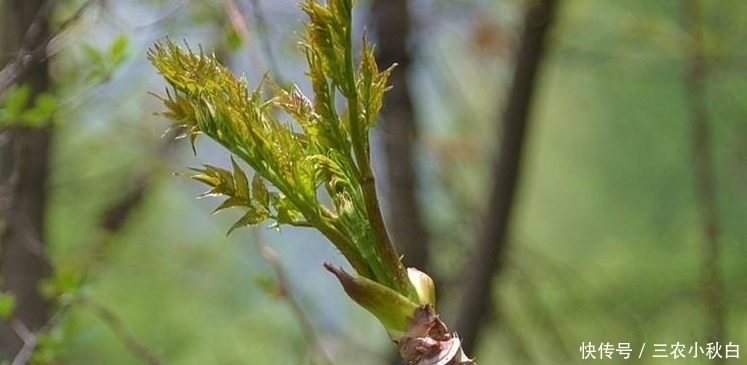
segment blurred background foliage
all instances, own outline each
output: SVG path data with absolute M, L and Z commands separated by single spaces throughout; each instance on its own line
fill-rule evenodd
M 320 263 L 331 260 L 342 265 L 340 256 L 316 232 L 288 228 L 279 233 L 264 227 L 224 235 L 240 212 L 209 215 L 217 201 L 193 199 L 201 192 L 198 184 L 171 174 L 204 163 L 228 166 L 228 156 L 207 139 L 198 140 L 199 157 L 195 158 L 186 142 L 170 146 L 160 138 L 167 121 L 152 116 L 159 104 L 146 92 L 163 90 L 164 84 L 145 60 L 147 48 L 167 35 L 216 52 L 231 68 L 255 82 L 266 69 L 280 80 L 304 83 L 301 54 L 296 50 L 303 15 L 292 1 L 96 1 L 49 47 L 54 53 L 50 67 L 59 108 L 56 117 L 48 222 L 48 248 L 57 273 L 51 286 L 97 304 L 75 306 L 45 338 L 37 354 L 38 364 L 143 364 L 96 308 L 107 308 L 127 332 L 169 364 L 313 363 L 312 350 L 280 292 L 273 269 L 258 253 L 257 242 L 276 249 L 288 276 L 289 291 L 301 304 L 334 363 L 382 364 L 392 348 L 373 318 L 349 301 Z M 630 342 L 636 355 L 642 343 L 705 343 L 706 318 L 701 297 L 702 226 L 693 179 L 690 117 L 685 90 L 690 57 L 681 1 L 569 0 L 562 2 L 539 83 L 525 153 L 506 266 L 494 288 L 494 311 L 486 314 L 487 327 L 474 354 L 481 364 L 572 364 L 589 362 L 655 364 L 704 364 L 710 359 L 652 359 L 648 350 L 642 359 L 581 360 L 581 342 Z M 444 281 L 441 290 L 448 324 L 451 299 L 460 295 L 456 279 L 479 229 L 490 179 L 490 160 L 497 147 L 494 133 L 510 78 L 525 1 L 433 1 L 411 0 L 413 62 L 409 79 L 420 133 L 416 148 L 421 200 L 432 247 L 432 272 Z M 744 46 L 747 34 L 747 3 L 736 0 L 703 0 L 704 51 L 707 59 L 706 103 L 713 150 L 727 325 L 725 341 L 747 346 L 747 84 Z M 106 209 L 138 183 L 137 176 L 147 176 L 148 188 L 126 223 L 112 235 L 100 227 Z M 69 1 L 59 3 L 54 19 L 62 23 L 84 3 Z M 357 15 L 365 26 L 367 2 L 361 0 Z M 374 140 L 387 139 L 388 130 L 378 129 Z

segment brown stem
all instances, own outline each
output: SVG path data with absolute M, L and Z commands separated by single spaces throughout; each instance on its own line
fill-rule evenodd
M 683 11 L 687 30 L 689 34 L 688 43 L 690 55 L 690 67 L 684 78 L 692 130 L 691 159 L 696 199 L 701 218 L 704 237 L 702 244 L 702 290 L 703 302 L 708 320 L 706 333 L 708 342 L 722 342 L 725 334 L 725 292 L 723 279 L 720 272 L 720 250 L 719 237 L 720 233 L 716 202 L 714 164 L 710 139 L 709 120 L 705 101 L 707 66 L 703 46 L 702 3 L 698 0 L 688 0 L 683 3 Z M 717 358 L 716 363 L 721 364 L 725 360 Z
M 43 335 L 48 333 L 53 328 L 63 319 L 69 310 L 70 306 L 64 306 L 39 329 L 33 333 L 20 321 L 15 321 L 11 323 L 14 330 L 23 341 L 23 345 L 14 358 L 11 365 L 23 365 L 27 364 L 34 351 L 38 345 L 38 338 Z
M 522 151 L 540 62 L 546 49 L 545 39 L 554 17 L 558 0 L 542 0 L 533 3 L 526 13 L 515 70 L 506 108 L 499 133 L 501 143 L 494 169 L 494 177 L 482 232 L 477 248 L 467 262 L 462 295 L 462 300 L 456 320 L 456 330 L 464 340 L 464 350 L 468 353 L 472 353 L 479 334 L 485 322 L 484 318 L 491 304 L 493 280 L 503 267 L 507 246 L 509 221 L 518 184 Z
M 159 356 L 140 342 L 136 336 L 127 329 L 116 314 L 106 307 L 99 303 L 90 299 L 85 299 L 82 303 L 88 308 L 108 326 L 133 355 L 150 365 L 163 365 L 166 363 Z
M 49 55 L 46 48 L 56 35 L 60 34 L 76 23 L 90 6 L 102 0 L 88 0 L 78 8 L 76 12 L 64 21 L 51 33 L 47 28 L 47 20 L 55 3 L 54 1 L 29 1 L 23 6 L 31 6 L 37 10 L 25 17 L 18 18 L 17 20 L 26 22 L 26 27 L 17 31 L 26 32 L 23 36 L 5 46 L 10 49 L 11 45 L 18 44 L 18 39 L 23 43 L 10 52 L 6 49 L 3 50 L 3 55 L 13 54 L 13 58 L 9 60 L 3 58 L 0 64 L 4 65 L 0 71 L 0 96 L 10 86 L 26 77 L 30 74 L 34 76 L 41 65 L 45 64 Z M 12 17 L 16 14 L 12 7 L 11 3 L 23 3 L 23 1 L 11 1 L 6 3 L 2 13 Z M 2 21 L 9 26 L 13 26 L 17 22 L 11 21 Z M 17 32 L 6 33 L 4 29 L 3 34 L 9 37 Z M 44 37 L 40 36 L 39 30 L 44 30 Z M 28 22 L 28 16 L 33 17 L 32 21 Z M 32 6 L 39 3 L 39 6 Z M 3 41 L 8 40 L 4 37 Z
M 50 149 L 52 128 L 48 126 L 37 128 L 24 127 L 18 120 L 18 125 L 12 125 L 0 134 L 0 210 L 2 225 L 0 236 L 0 274 L 2 282 L 0 289 L 14 295 L 17 304 L 11 317 L 0 322 L 0 360 L 10 360 L 23 348 L 24 343 L 9 323 L 18 322 L 33 333 L 46 323 L 51 304 L 37 290 L 39 282 L 52 274 L 52 268 L 46 255 L 45 227 Z M 48 23 L 49 9 L 43 9 L 45 0 L 5 0 L 0 11 L 0 38 L 2 64 L 7 64 L 9 57 L 24 54 L 27 49 L 35 49 L 49 37 Z M 39 94 L 49 91 L 50 81 L 44 56 L 32 62 L 22 75 L 13 75 L 15 80 L 32 86 L 31 101 Z
M 377 195 L 374 174 L 371 166 L 369 146 L 367 137 L 363 133 L 364 124 L 360 117 L 359 108 L 359 97 L 355 84 L 355 69 L 352 52 L 352 27 L 347 27 L 346 32 L 346 39 L 348 43 L 345 54 L 347 89 L 347 93 L 348 120 L 350 127 L 354 158 L 361 173 L 361 185 L 366 211 L 374 238 L 376 250 L 381 259 L 384 271 L 388 273 L 387 277 L 376 278 L 377 281 L 395 290 L 412 299 L 416 299 L 417 295 L 413 286 L 409 281 L 406 270 L 399 257 L 387 232 Z

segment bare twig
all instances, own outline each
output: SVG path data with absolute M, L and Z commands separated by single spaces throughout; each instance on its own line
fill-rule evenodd
M 163 365 L 167 363 L 154 352 L 141 343 L 124 325 L 121 320 L 117 317 L 115 313 L 106 307 L 90 298 L 81 300 L 81 304 L 88 308 L 105 323 L 106 323 L 116 336 L 127 348 L 134 355 L 145 362 L 152 365 Z
M 414 165 L 414 157 L 418 134 L 408 82 L 410 56 L 407 48 L 410 24 L 408 0 L 377 0 L 372 2 L 372 15 L 378 39 L 377 48 L 377 63 L 382 67 L 388 67 L 392 64 L 398 64 L 390 78 L 392 89 L 385 94 L 381 115 L 381 128 L 386 164 L 387 201 L 389 220 L 389 226 L 392 238 L 406 265 L 424 270 L 427 269 L 429 253 L 429 238 L 423 222 L 419 203 L 417 197 L 417 176 Z
M 47 321 L 51 307 L 50 301 L 37 290 L 38 283 L 51 275 L 53 270 L 46 255 L 45 221 L 52 132 L 48 127 L 30 128 L 12 121 L 10 126 L 0 133 L 0 189 L 3 193 L 0 205 L 3 226 L 0 232 L 0 275 L 3 279 L 0 285 L 2 290 L 12 293 L 18 304 L 8 320 L 0 322 L 0 360 L 8 360 L 24 347 L 24 342 L 10 324 L 17 320 L 32 331 L 37 331 Z M 26 1 L 8 0 L 2 2 L 0 13 L 0 64 L 10 60 L 17 54 L 25 54 L 24 47 L 34 47 L 49 35 L 49 15 L 52 5 L 42 0 Z M 30 86 L 31 99 L 50 89 L 50 79 L 45 62 L 31 62 L 24 73 L 16 76 Z M 26 58 L 15 58 L 22 62 Z
M 725 296 L 724 283 L 720 271 L 720 245 L 719 240 L 720 232 L 716 201 L 714 164 L 710 139 L 709 120 L 705 98 L 707 64 L 704 53 L 703 34 L 702 3 L 698 0 L 687 0 L 682 3 L 683 14 L 689 35 L 687 46 L 690 53 L 690 71 L 684 75 L 687 99 L 692 127 L 691 163 L 694 176 L 695 192 L 703 228 L 702 257 L 702 295 L 708 321 L 706 334 L 709 342 L 720 342 L 725 336 Z M 717 364 L 723 363 L 724 359 L 718 357 Z
M 11 323 L 14 330 L 22 340 L 24 344 L 20 351 L 18 353 L 13 360 L 12 365 L 21 365 L 25 364 L 30 357 L 33 351 L 37 344 L 37 338 L 20 320 L 15 320 Z
M 88 0 L 78 8 L 76 12 L 64 21 L 53 31 L 47 36 L 41 39 L 32 36 L 36 30 L 40 27 L 41 22 L 46 21 L 51 10 L 50 6 L 55 1 L 47 1 L 37 14 L 34 20 L 25 33 L 23 40 L 16 55 L 0 69 L 0 96 L 11 85 L 23 77 L 32 67 L 48 58 L 47 47 L 51 41 L 78 21 L 88 9 L 92 5 L 100 2 L 103 0 Z
M 241 39 L 242 43 L 247 44 L 250 39 L 250 35 L 249 31 L 248 26 L 245 21 L 244 17 L 234 0 L 222 0 L 223 5 L 226 10 L 226 12 L 232 27 L 236 33 Z
M 38 337 L 49 332 L 53 328 L 63 319 L 69 308 L 69 306 L 64 306 L 39 329 L 33 334 L 21 321 L 13 320 L 12 327 L 23 341 L 23 346 L 13 359 L 11 365 L 26 365 L 38 344 Z
M 92 251 L 97 252 L 104 248 L 115 234 L 119 232 L 124 223 L 130 218 L 133 210 L 141 201 L 150 184 L 153 172 L 149 171 L 133 174 L 131 189 L 124 194 L 122 198 L 113 202 L 105 210 L 100 225 L 104 232 L 94 243 L 95 247 Z M 95 302 L 91 299 L 84 299 L 83 303 L 93 310 L 110 326 L 117 336 L 134 355 L 151 364 L 165 364 L 159 358 L 133 338 L 124 328 L 121 322 L 112 311 Z M 72 305 L 67 305 L 40 328 L 33 333 L 19 320 L 13 321 L 13 328 L 24 343 L 13 359 L 12 365 L 21 365 L 26 364 L 29 358 L 38 345 L 37 340 L 39 336 L 48 332 L 58 323 Z M 160 150 L 163 155 L 168 154 L 174 144 L 174 138 L 168 138 L 163 141 Z M 92 264 L 98 260 L 86 260 Z M 89 270 L 91 267 L 86 267 L 81 270 Z

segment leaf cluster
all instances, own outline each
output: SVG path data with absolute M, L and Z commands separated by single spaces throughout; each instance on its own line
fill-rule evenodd
M 52 116 L 58 109 L 58 101 L 51 93 L 47 92 L 40 93 L 32 99 L 32 87 L 28 84 L 22 84 L 20 85 L 15 85 L 8 90 L 0 108 L 0 130 L 12 126 L 42 127 L 49 123 Z
M 167 109 L 159 114 L 171 120 L 172 127 L 182 131 L 179 137 L 188 138 L 194 150 L 196 136 L 205 135 L 216 141 L 256 172 L 251 180 L 233 158 L 231 170 L 209 165 L 198 168 L 190 177 L 210 186 L 205 195 L 218 195 L 227 197 L 216 211 L 239 206 L 246 212 L 230 229 L 258 224 L 268 219 L 274 221 L 274 225 L 311 226 L 323 233 L 341 252 L 359 274 L 416 300 L 417 296 L 379 221 L 380 214 L 371 171 L 368 132 L 376 121 L 391 68 L 380 72 L 375 62 L 373 49 L 367 45 L 362 46 L 357 66 L 353 59 L 351 36 L 352 0 L 331 0 L 324 6 L 308 0 L 300 4 L 310 20 L 306 27 L 307 34 L 300 46 L 310 66 L 307 73 L 313 92 L 308 98 L 297 85 L 282 87 L 265 76 L 252 90 L 246 77 L 236 77 L 212 55 L 179 46 L 170 40 L 155 45 L 149 52 L 149 59 L 171 87 L 160 98 Z M 341 95 L 344 107 L 337 106 Z
M 89 44 L 83 44 L 83 52 L 89 62 L 88 71 L 86 78 L 89 81 L 108 81 L 116 70 L 127 60 L 129 45 L 129 36 L 122 34 L 115 38 L 109 46 L 104 49 L 100 49 L 93 45 Z

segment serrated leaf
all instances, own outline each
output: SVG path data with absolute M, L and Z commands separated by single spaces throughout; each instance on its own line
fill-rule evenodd
M 225 169 L 215 166 L 206 164 L 203 171 L 210 176 L 216 177 L 220 183 L 216 185 L 224 188 L 220 192 L 230 196 L 236 190 L 232 173 Z
M 240 197 L 230 197 L 213 210 L 213 214 L 217 213 L 222 210 L 232 207 L 239 206 L 249 206 L 249 202 L 245 199 Z
M 216 186 L 220 185 L 221 181 L 218 176 L 211 175 L 206 172 L 206 170 L 193 168 L 190 170 L 196 171 L 201 173 L 197 174 L 186 174 L 186 176 L 192 179 L 203 183 L 209 186 Z
M 269 218 L 269 212 L 261 208 L 257 208 L 252 206 L 248 210 L 239 220 L 235 222 L 229 230 L 227 234 L 230 234 L 234 230 L 241 227 L 246 226 L 256 225 L 264 221 Z
M 252 199 L 266 209 L 269 209 L 270 201 L 270 195 L 264 183 L 263 179 L 259 175 L 255 173 L 252 180 Z
M 396 64 L 392 65 L 381 73 L 379 70 L 375 58 L 373 47 L 368 46 L 364 40 L 364 44 L 361 50 L 360 56 L 361 60 L 356 76 L 357 80 L 357 86 L 360 97 L 361 111 L 361 118 L 365 125 L 366 131 L 372 127 L 375 123 L 382 104 L 383 95 L 389 88 L 387 81 Z
M 236 196 L 244 198 L 248 200 L 250 196 L 249 189 L 248 180 L 243 170 L 238 165 L 233 157 L 231 157 L 231 161 L 233 169 L 233 177 L 235 184 L 236 192 Z
M 277 212 L 276 218 L 277 224 L 290 224 L 303 219 L 304 218 L 300 211 L 288 200 L 285 196 L 279 195 L 277 199 L 274 203 L 275 208 Z

